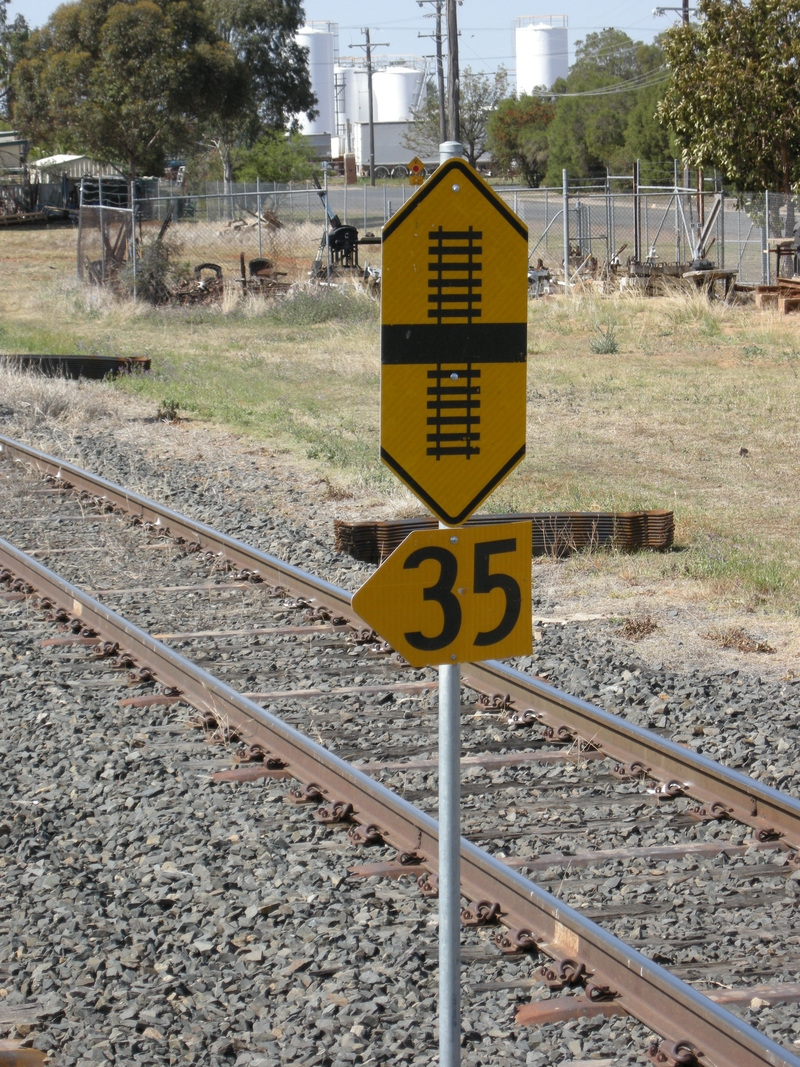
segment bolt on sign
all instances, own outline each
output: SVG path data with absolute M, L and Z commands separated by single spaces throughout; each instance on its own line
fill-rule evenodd
M 527 227 L 466 161 L 453 158 L 441 165 L 384 227 L 382 244 L 381 455 L 383 462 L 448 526 L 460 526 L 524 457 L 526 428 Z
M 416 532 L 409 535 L 353 597 L 353 608 L 414 667 L 530 654 L 532 644 L 531 595 L 531 522 L 513 523 Z
M 407 166 L 409 173 L 409 185 L 422 185 L 425 179 L 425 169 L 423 161 L 416 155 Z

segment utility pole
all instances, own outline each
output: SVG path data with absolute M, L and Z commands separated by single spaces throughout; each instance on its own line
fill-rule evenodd
M 684 25 L 689 25 L 689 0 L 682 0 L 682 18 Z
M 448 126 L 450 139 L 455 142 L 460 142 L 460 127 L 459 104 L 460 87 L 459 80 L 458 36 L 457 17 L 457 4 L 464 0 L 446 0 L 447 30 L 448 40 Z
M 373 69 L 372 64 L 372 47 L 389 47 L 389 43 L 371 43 L 369 27 L 361 30 L 365 37 L 365 43 L 350 44 L 349 48 L 364 48 L 366 55 L 368 94 L 368 108 L 370 151 L 370 185 L 375 187 L 375 155 L 374 132 L 374 108 L 372 84 Z
M 434 4 L 435 12 L 424 17 L 435 17 L 435 32 L 431 34 L 418 34 L 418 37 L 433 37 L 436 49 L 437 77 L 439 108 L 439 142 L 443 143 L 448 140 L 447 133 L 447 108 L 445 94 L 444 69 L 442 39 L 442 19 L 444 4 L 444 0 L 416 0 L 421 8 L 425 2 Z

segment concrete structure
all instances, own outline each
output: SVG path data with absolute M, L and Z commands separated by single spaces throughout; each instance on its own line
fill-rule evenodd
M 531 93 L 538 88 L 550 89 L 558 78 L 565 78 L 569 71 L 567 15 L 538 15 L 517 18 L 515 27 L 516 81 L 518 94 Z

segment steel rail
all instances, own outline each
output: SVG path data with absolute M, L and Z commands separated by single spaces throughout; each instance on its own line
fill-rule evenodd
M 663 1038 L 693 1047 L 700 1062 L 718 1067 L 800 1067 L 800 1059 L 559 900 L 473 844 L 461 838 L 461 890 L 469 899 L 498 901 L 502 908 L 502 922 L 517 932 L 526 932 L 540 951 L 556 959 L 580 960 L 595 982 L 614 990 L 619 1006 Z M 421 855 L 428 869 L 435 871 L 438 852 L 438 824 L 436 820 L 216 678 L 8 542 L 0 538 L 0 563 L 41 596 L 145 663 L 162 684 L 180 688 L 186 701 L 237 731 L 246 742 L 263 744 L 294 776 L 323 795 L 329 809 L 338 803 L 352 805 L 354 821 L 376 828 L 386 843 Z
M 563 728 L 639 774 L 650 776 L 667 796 L 683 792 L 704 803 L 707 818 L 732 818 L 754 827 L 760 840 L 779 838 L 783 844 L 800 850 L 800 801 L 604 710 L 499 662 L 461 665 L 464 684 L 487 697 L 516 705 L 519 710 L 532 710 L 537 720 L 557 731 Z M 0 434 L 0 458 L 18 461 L 80 492 L 134 516 L 141 521 L 226 558 L 242 570 L 257 574 L 268 584 L 280 586 L 332 618 L 341 618 L 360 628 L 370 629 L 352 610 L 350 592 L 143 496 Z

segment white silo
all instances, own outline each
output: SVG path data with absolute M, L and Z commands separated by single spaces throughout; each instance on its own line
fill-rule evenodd
M 300 126 L 303 133 L 309 136 L 336 134 L 336 118 L 334 76 L 334 67 L 336 36 L 333 23 L 324 23 L 325 29 L 313 24 L 306 24 L 297 33 L 296 40 L 299 45 L 308 49 L 308 61 L 312 90 L 317 99 L 315 107 L 319 114 L 316 119 L 309 121 L 304 115 L 300 115 Z
M 342 119 L 346 122 L 368 122 L 368 76 L 365 68 L 341 65 L 336 68 L 337 83 L 342 86 L 342 101 L 340 108 Z
M 409 119 L 413 108 L 417 106 L 424 85 L 425 75 L 423 71 L 404 66 L 391 66 L 375 73 L 373 77 L 373 92 L 376 122 L 401 122 Z
M 516 20 L 515 37 L 517 94 L 531 94 L 536 87 L 550 89 L 558 78 L 566 78 L 569 71 L 567 15 L 542 15 L 521 17 Z

